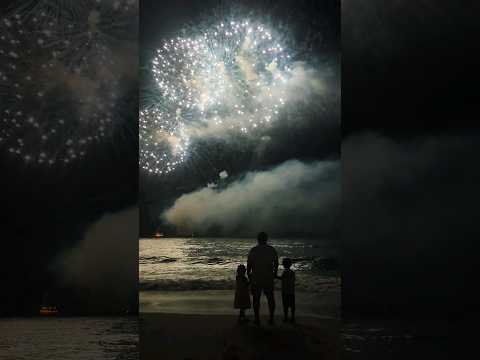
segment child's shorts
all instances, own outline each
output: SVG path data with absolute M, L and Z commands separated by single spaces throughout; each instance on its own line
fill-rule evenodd
M 295 294 L 282 293 L 282 297 L 283 307 L 290 307 L 294 308 L 295 306 Z

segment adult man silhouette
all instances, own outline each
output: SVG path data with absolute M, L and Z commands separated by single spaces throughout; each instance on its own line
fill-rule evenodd
M 255 317 L 255 324 L 260 325 L 259 311 L 260 307 L 260 298 L 263 291 L 268 301 L 268 303 L 270 318 L 269 322 L 272 326 L 274 322 L 275 299 L 274 298 L 274 279 L 276 278 L 278 271 L 278 256 L 276 250 L 271 246 L 267 244 L 268 236 L 265 232 L 260 232 L 257 237 L 258 244 L 250 250 L 247 263 L 247 274 L 251 282 L 251 290 L 253 298 L 253 306 Z

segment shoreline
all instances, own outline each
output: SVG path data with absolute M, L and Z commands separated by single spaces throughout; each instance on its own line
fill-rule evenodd
M 224 315 L 235 316 L 239 313 L 233 306 L 234 290 L 207 290 L 185 291 L 152 291 L 140 291 L 139 296 L 139 310 L 140 314 L 145 313 L 179 314 L 190 315 Z M 334 320 L 339 319 L 341 304 L 340 289 L 335 289 L 322 294 L 299 292 L 296 293 L 296 312 L 298 317 L 305 317 L 330 319 Z M 279 315 L 283 314 L 282 304 L 280 292 L 275 291 L 276 309 L 275 314 Z M 263 295 L 261 299 L 260 314 L 266 314 L 268 310 L 266 298 Z M 253 315 L 253 308 L 246 311 L 248 315 Z

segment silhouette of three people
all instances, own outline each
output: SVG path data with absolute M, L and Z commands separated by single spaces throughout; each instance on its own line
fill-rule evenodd
M 281 276 L 278 276 L 278 268 L 279 264 L 277 252 L 274 248 L 268 244 L 268 235 L 264 232 L 260 232 L 257 237 L 258 244 L 251 249 L 248 255 L 247 268 L 242 264 L 237 266 L 236 285 L 234 303 L 234 308 L 240 309 L 238 321 L 240 323 L 247 322 L 248 320 L 245 315 L 245 310 L 251 308 L 249 286 L 253 299 L 253 306 L 255 319 L 254 323 L 260 326 L 260 318 L 259 314 L 260 306 L 260 301 L 262 293 L 266 296 L 268 302 L 269 314 L 269 324 L 274 325 L 275 300 L 274 295 L 274 280 L 279 278 L 282 282 L 282 299 L 284 314 L 284 322 L 288 321 L 288 309 L 291 313 L 291 322 L 295 322 L 295 272 L 291 270 L 292 260 L 289 258 L 284 258 L 282 263 L 284 270 Z

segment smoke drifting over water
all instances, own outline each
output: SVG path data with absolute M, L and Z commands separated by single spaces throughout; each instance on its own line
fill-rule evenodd
M 357 306 L 363 304 L 396 304 L 403 308 L 408 304 L 422 305 L 426 309 L 437 309 L 439 305 L 466 299 L 474 304 L 478 299 L 465 284 L 471 283 L 473 265 L 478 257 L 478 203 L 480 199 L 478 192 L 480 173 L 476 165 L 479 151 L 478 134 L 421 137 L 405 142 L 399 142 L 378 134 L 366 133 L 348 137 L 343 144 L 344 169 L 342 225 L 342 251 L 345 260 L 343 270 L 344 297 L 346 306 Z
M 220 190 L 211 187 L 207 187 L 182 196 L 176 200 L 172 207 L 161 215 L 165 220 L 176 227 L 177 232 L 203 234 L 213 233 L 220 235 L 250 235 L 262 229 L 276 236 L 291 234 L 316 235 L 329 235 L 336 231 L 340 200 L 340 166 L 338 162 L 317 162 L 309 164 L 292 159 L 268 171 L 248 172 L 244 177 L 229 184 L 227 188 Z
M 89 228 L 84 238 L 77 247 L 64 254 L 57 263 L 63 271 L 63 281 L 67 286 L 72 286 L 79 291 L 79 297 L 97 311 L 101 310 L 119 312 L 129 309 L 135 311 L 137 291 L 138 273 L 138 208 L 131 208 L 121 212 L 105 215 Z

